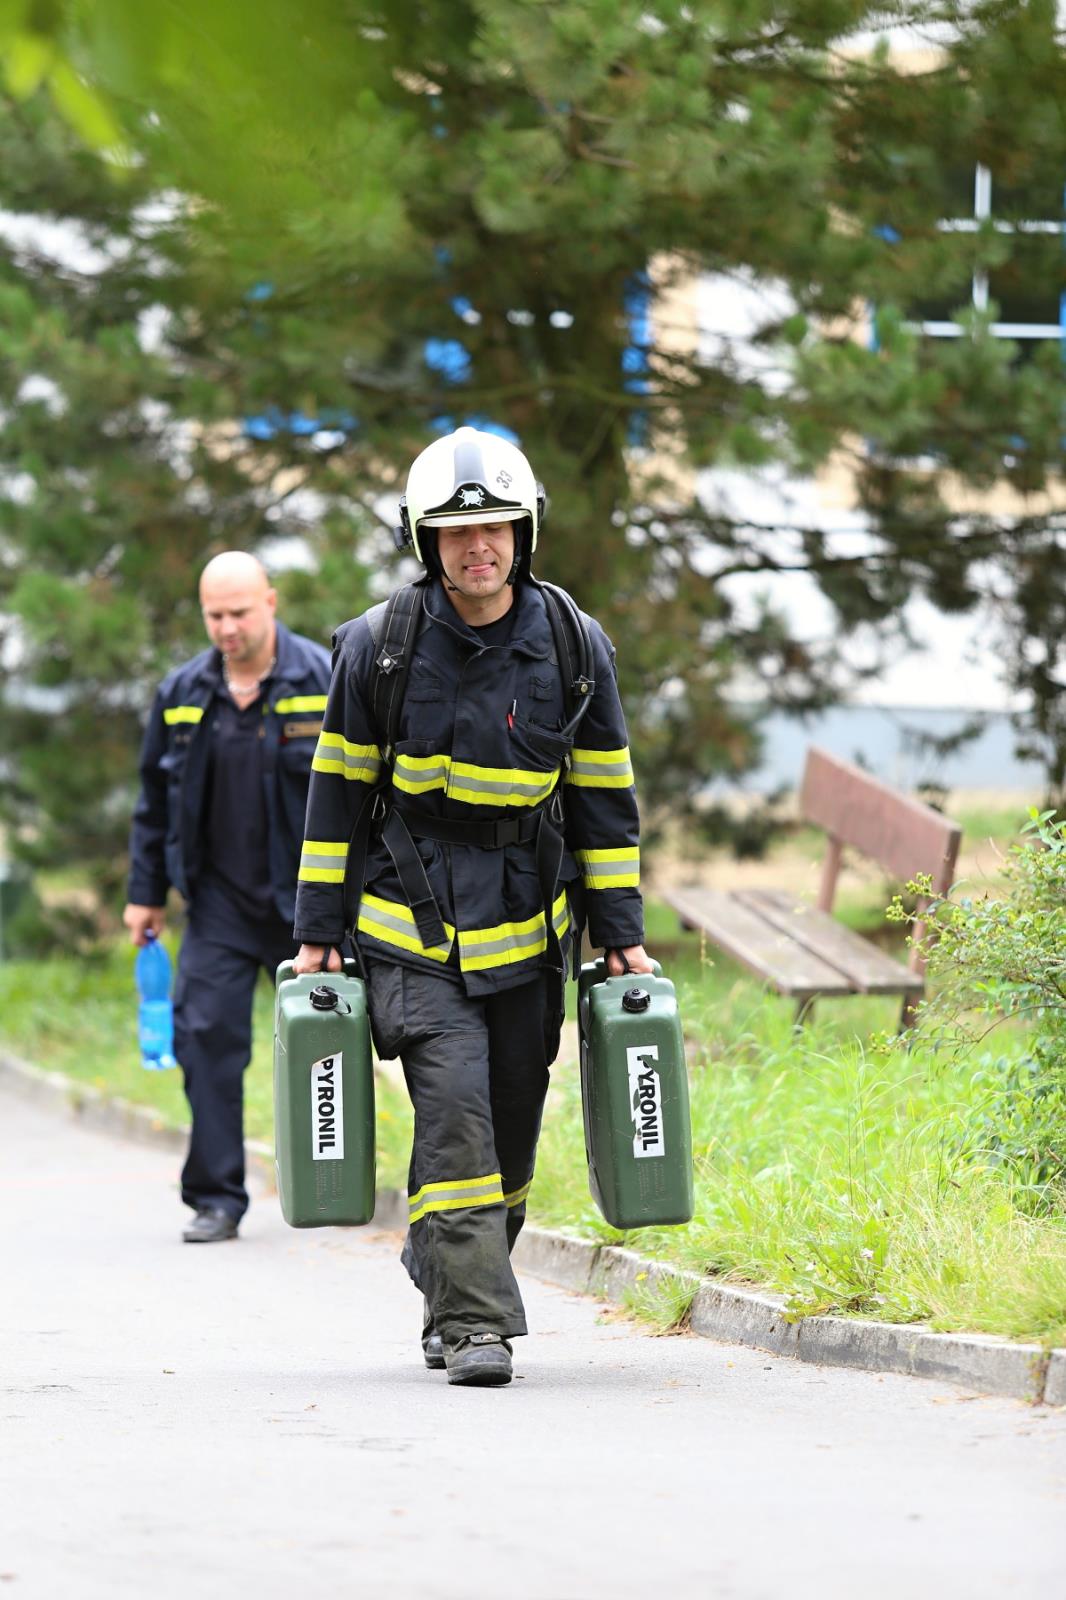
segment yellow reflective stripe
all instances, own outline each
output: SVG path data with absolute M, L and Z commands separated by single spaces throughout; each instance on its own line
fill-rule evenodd
M 579 850 L 574 853 L 582 867 L 585 886 L 591 889 L 604 889 L 639 886 L 639 846 L 602 849 Z
M 279 714 L 286 714 L 304 712 L 324 712 L 327 704 L 327 695 L 296 696 L 282 699 L 274 704 L 273 710 Z
M 634 779 L 629 747 L 606 751 L 575 748 L 571 751 L 570 768 L 567 773 L 566 782 L 576 786 L 611 788 L 626 788 L 633 785 Z
M 447 784 L 451 758 L 444 754 L 421 757 L 416 757 L 397 753 L 392 777 L 394 786 L 408 793 L 421 794 L 437 788 L 444 789 Z
M 508 1208 L 512 1208 L 522 1203 L 527 1197 L 531 1186 L 532 1180 L 531 1180 L 517 1190 L 504 1194 L 504 1202 Z
M 504 1202 L 501 1175 L 497 1172 L 480 1178 L 437 1182 L 424 1185 L 409 1198 L 409 1223 L 413 1224 L 429 1213 L 499 1204 Z
M 516 806 L 534 806 L 549 796 L 559 781 L 559 770 L 544 770 L 484 767 L 454 760 L 445 753 L 417 756 L 397 753 L 392 784 L 403 792 L 421 794 L 434 790 L 443 790 L 450 799 L 473 805 Z
M 447 791 L 449 798 L 476 805 L 531 806 L 539 803 L 550 795 L 559 781 L 559 768 L 549 772 L 527 769 L 488 768 L 453 761 Z
M 298 880 L 304 882 L 343 883 L 348 849 L 348 841 L 333 842 L 306 840 L 303 845 Z
M 204 714 L 204 707 L 182 705 L 164 709 L 164 723 L 169 726 L 179 724 L 199 724 Z
M 459 932 L 460 966 L 463 971 L 485 970 L 527 960 L 543 952 L 547 947 L 544 913 L 542 911 L 523 922 L 509 922 L 482 929 Z M 561 937 L 570 922 L 565 890 L 556 899 L 552 908 L 552 924 Z
M 455 938 L 455 928 L 444 922 L 447 939 L 445 946 L 425 947 L 418 934 L 415 920 L 409 908 L 404 904 L 391 902 L 369 893 L 364 893 L 361 900 L 357 928 L 377 940 L 419 954 L 431 960 L 443 963 L 447 961 Z
M 314 771 L 339 775 L 347 779 L 373 783 L 377 781 L 382 766 L 380 749 L 377 745 L 356 743 L 346 740 L 341 734 L 322 732 L 311 764 Z

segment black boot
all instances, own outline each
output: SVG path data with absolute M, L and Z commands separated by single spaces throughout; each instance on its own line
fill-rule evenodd
M 449 1384 L 476 1386 L 497 1386 L 509 1383 L 512 1378 L 511 1344 L 499 1334 L 485 1331 L 463 1337 L 454 1345 L 445 1345 L 443 1351 Z

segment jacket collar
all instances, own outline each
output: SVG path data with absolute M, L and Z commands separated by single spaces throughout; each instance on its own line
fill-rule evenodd
M 535 586 L 519 580 L 515 588 L 513 607 L 514 615 L 512 634 L 506 645 L 508 649 L 539 659 L 548 658 L 552 652 L 553 640 L 543 597 Z M 435 579 L 426 587 L 424 603 L 427 616 L 433 621 L 447 628 L 460 638 L 474 645 L 481 645 L 477 632 L 464 622 L 448 598 L 439 579 Z
M 294 636 L 283 624 L 275 620 L 276 637 L 275 641 L 276 661 L 271 677 L 273 683 L 292 683 L 301 681 L 307 674 L 307 666 Z M 222 666 L 222 654 L 217 648 L 210 648 L 199 658 L 200 666 L 197 676 L 199 681 L 213 688 L 220 687 L 223 679 Z

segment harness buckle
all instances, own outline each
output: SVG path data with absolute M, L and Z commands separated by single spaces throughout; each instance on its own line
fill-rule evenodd
M 403 667 L 403 651 L 391 652 L 384 646 L 376 659 L 376 665 L 382 674 L 387 675 Z

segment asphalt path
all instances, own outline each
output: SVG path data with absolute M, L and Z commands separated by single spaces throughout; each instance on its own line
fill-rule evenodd
M 420 1302 L 397 1263 L 398 1237 L 369 1230 L 288 1231 L 271 1197 L 258 1197 L 235 1244 L 182 1246 L 174 1154 L 118 1141 L 3 1094 L 0 1103 L 0 1593 L 35 1600 L 214 1600 L 219 1597 L 359 1596 L 374 1600 L 582 1600 L 658 1596 L 761 1600 L 1002 1599 L 1043 1600 L 1066 1593 L 1066 1414 L 905 1378 L 820 1369 L 692 1337 L 653 1338 L 595 1302 L 525 1280 L 532 1336 L 516 1345 L 516 1381 L 506 1390 L 458 1390 L 420 1364 Z

